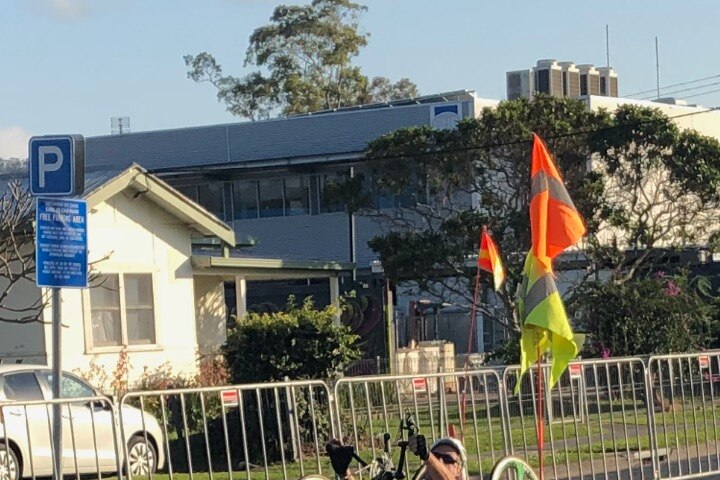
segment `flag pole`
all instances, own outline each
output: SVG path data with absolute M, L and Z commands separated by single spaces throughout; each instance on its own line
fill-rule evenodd
M 538 344 L 537 349 L 537 402 L 537 422 L 536 429 L 538 445 L 539 467 L 539 480 L 543 480 L 543 464 L 544 430 L 544 404 L 543 375 L 542 360 L 540 347 Z
M 471 307 L 471 313 L 470 330 L 468 338 L 468 347 L 465 361 L 464 370 L 465 375 L 464 380 L 465 381 L 462 396 L 460 415 L 461 426 L 462 424 L 464 426 L 465 412 L 465 404 L 467 391 L 469 387 L 469 378 L 467 374 L 469 367 L 469 360 L 472 349 L 472 343 L 475 332 L 476 326 L 478 295 L 480 284 L 480 267 L 478 264 L 476 271 L 473 294 L 473 301 Z M 464 427 L 460 429 L 463 437 L 464 437 Z M 464 438 L 460 440 L 464 442 Z

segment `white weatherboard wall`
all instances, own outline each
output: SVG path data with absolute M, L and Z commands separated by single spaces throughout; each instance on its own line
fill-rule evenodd
M 215 276 L 209 275 L 205 276 L 197 276 L 194 281 L 195 295 L 196 321 L 199 353 L 204 354 L 217 354 L 227 339 L 226 313 L 223 278 Z
M 41 321 L 21 324 L 10 322 L 0 321 L 0 360 L 6 362 L 21 359 L 26 362 L 41 363 L 46 363 L 45 353 L 44 329 Z M 25 309 L 39 301 L 41 292 L 34 282 L 27 280 L 20 280 L 13 288 L 8 297 L 4 299 L 4 306 L 20 310 Z M 0 277 L 0 291 L 4 291 L 9 283 L 7 278 Z M 11 312 L 5 312 L 8 317 L 19 318 L 28 313 L 20 311 L 14 316 L 8 314 Z
M 131 369 L 129 380 L 131 385 L 139 379 L 144 370 L 151 371 L 163 365 L 170 365 L 175 373 L 194 373 L 197 342 L 192 268 L 190 263 L 191 243 L 191 230 L 155 204 L 140 197 L 133 198 L 133 191 L 125 190 L 90 210 L 88 220 L 89 262 L 97 261 L 109 254 L 109 259 L 100 261 L 94 268 L 99 273 L 152 273 L 153 281 L 156 333 L 156 345 L 130 345 L 128 350 Z M 110 375 L 118 362 L 120 348 L 92 349 L 90 342 L 90 318 L 89 291 L 64 289 L 62 293 L 62 319 L 67 328 L 63 328 L 62 361 L 64 370 L 86 372 L 92 360 Z M 48 358 L 52 358 L 51 331 L 48 325 L 45 336 L 48 346 Z M 45 318 L 52 318 L 49 308 L 45 312 Z

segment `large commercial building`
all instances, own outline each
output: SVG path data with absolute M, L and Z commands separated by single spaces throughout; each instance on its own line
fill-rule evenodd
M 557 97 L 564 97 L 577 98 L 590 95 L 598 95 L 612 97 L 618 97 L 618 76 L 611 67 L 597 67 L 588 64 L 576 65 L 572 62 L 558 62 L 553 59 L 544 59 L 537 62 L 536 66 L 526 69 L 506 72 L 507 98 L 511 100 L 524 97 L 529 98 L 539 93 L 548 94 Z
M 382 230 L 374 218 L 348 215 L 343 205 L 336 204 L 325 195 L 327 184 L 363 171 L 363 153 L 369 141 L 399 129 L 413 126 L 452 127 L 459 119 L 478 116 L 483 108 L 497 105 L 498 101 L 478 98 L 473 91 L 463 90 L 404 101 L 340 109 L 265 121 L 248 122 L 87 138 L 87 171 L 122 170 L 137 162 L 233 227 L 239 246 L 233 254 L 245 258 L 279 258 L 288 261 L 323 261 L 355 264 L 355 280 L 349 275 L 341 279 L 340 290 L 357 290 L 363 299 L 357 306 L 357 329 L 365 336 L 370 354 L 383 355 L 388 332 L 382 327 L 385 296 L 382 272 L 372 270 L 376 257 L 367 243 Z M 283 305 L 288 294 L 313 295 L 320 305 L 330 302 L 328 278 L 300 279 L 280 281 L 251 281 L 247 287 L 247 308 L 271 308 Z M 618 105 L 629 102 L 658 108 L 676 119 L 677 125 L 720 138 L 720 112 L 707 112 L 701 107 L 683 105 L 678 102 L 658 103 L 589 95 L 583 97 L 588 108 L 614 110 Z M 565 64 L 548 64 L 546 80 L 549 88 L 562 91 L 563 84 L 573 93 L 600 89 L 598 68 Z M 453 318 L 440 326 L 441 335 L 461 345 L 467 345 L 468 313 L 447 311 L 443 318 Z M 409 295 L 397 298 L 397 340 L 402 347 L 409 339 L 411 326 L 403 322 L 412 312 L 411 302 L 420 299 Z M 385 197 L 374 189 L 370 178 L 366 186 L 375 206 L 380 209 L 390 209 L 411 203 L 413 198 Z M 496 325 L 480 321 L 477 350 L 493 345 L 504 334 Z M 238 288 L 233 278 L 227 278 L 225 299 L 231 307 Z M 213 249 L 212 244 L 195 247 Z

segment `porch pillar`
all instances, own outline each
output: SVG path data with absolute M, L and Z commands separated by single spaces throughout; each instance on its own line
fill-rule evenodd
M 236 314 L 238 319 L 242 318 L 246 315 L 247 311 L 246 279 L 244 277 L 236 276 L 235 279 L 236 303 Z
M 333 276 L 329 278 L 330 292 L 330 303 L 335 306 L 339 308 L 340 306 L 340 301 L 339 276 Z M 340 326 L 341 320 L 341 316 L 339 310 L 337 316 L 336 314 L 335 323 Z

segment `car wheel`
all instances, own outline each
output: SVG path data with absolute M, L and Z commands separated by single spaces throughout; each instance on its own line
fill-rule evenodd
M 157 464 L 157 454 L 155 448 L 149 438 L 146 443 L 144 436 L 133 436 L 128 443 L 128 449 L 127 468 L 130 474 L 134 476 L 141 476 L 156 472 Z
M 20 466 L 14 451 L 5 447 L 4 445 L 0 444 L 0 480 L 19 480 L 20 476 Z

